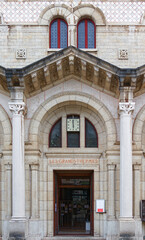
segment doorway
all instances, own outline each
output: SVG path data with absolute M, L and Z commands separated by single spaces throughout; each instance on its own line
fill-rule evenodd
M 54 235 L 93 235 L 93 171 L 54 171 L 54 201 Z

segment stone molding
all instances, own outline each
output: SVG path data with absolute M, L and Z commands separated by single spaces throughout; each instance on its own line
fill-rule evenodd
M 129 115 L 134 111 L 135 107 L 135 103 L 133 102 L 120 102 L 119 105 L 120 114 L 125 114 Z
M 108 170 L 109 171 L 114 171 L 116 166 L 116 164 L 107 164 Z
M 25 103 L 24 102 L 20 102 L 12 103 L 14 102 L 9 102 L 9 108 L 11 112 L 12 110 L 13 115 L 17 115 L 18 114 L 22 115 L 24 113 L 25 109 Z
M 143 128 L 145 121 L 145 104 L 140 110 L 137 115 L 134 123 L 133 130 L 133 140 L 137 145 L 140 148 L 142 148 L 142 138 Z
M 75 103 L 77 102 L 80 104 L 86 105 L 86 107 L 91 109 L 99 115 L 104 121 L 106 126 L 107 140 L 108 146 L 110 145 L 112 146 L 116 141 L 116 126 L 113 118 L 111 113 L 103 103 L 97 99 L 93 97 L 88 94 L 84 94 L 79 92 L 75 92 L 75 94 L 72 92 L 66 92 L 61 94 L 57 94 L 50 98 L 48 98 L 45 102 L 40 105 L 34 114 L 32 118 L 30 123 L 29 134 L 29 139 L 30 139 L 34 138 L 32 137 L 35 130 L 35 135 L 38 135 L 39 129 L 40 124 L 46 114 L 51 110 L 57 106 L 59 106 L 59 107 L 64 104 L 69 103 L 74 101 Z M 110 142 L 110 138 L 112 138 L 111 140 Z

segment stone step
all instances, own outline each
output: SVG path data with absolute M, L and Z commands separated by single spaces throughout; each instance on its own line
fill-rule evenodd
M 76 237 L 78 236 L 74 236 L 70 235 L 72 236 L 62 236 L 48 237 L 43 238 L 42 240 L 107 240 L 105 238 L 99 237 L 95 237 L 87 236 L 89 237 L 84 236 L 80 236 Z

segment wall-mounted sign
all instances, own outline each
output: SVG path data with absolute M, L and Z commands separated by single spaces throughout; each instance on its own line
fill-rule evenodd
M 67 119 L 67 131 L 70 132 L 79 132 L 80 130 L 80 119 Z
M 97 199 L 96 202 L 96 212 L 99 213 L 104 213 L 105 211 L 105 200 L 103 199 Z
M 140 209 L 141 210 L 140 212 L 141 214 L 140 213 L 141 217 L 140 215 L 142 221 L 145 222 L 145 200 L 141 200 Z

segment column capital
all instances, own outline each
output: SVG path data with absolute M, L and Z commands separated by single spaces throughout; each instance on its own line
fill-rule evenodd
M 26 106 L 24 102 L 9 102 L 9 106 L 10 112 L 11 110 L 14 115 L 16 114 L 18 114 L 22 115 L 25 111 L 25 106 Z
M 113 164 L 107 164 L 108 170 L 115 170 L 116 165 L 112 163 Z
M 135 107 L 135 102 L 120 102 L 119 104 L 119 108 L 120 114 L 125 114 L 129 115 L 134 111 Z
M 31 170 L 34 171 L 38 171 L 39 167 L 39 164 L 34 164 L 36 163 L 29 165 L 31 166 Z
M 140 170 L 141 168 L 141 164 L 136 163 L 136 164 L 133 165 L 133 169 L 136 170 Z
M 12 170 L 12 164 L 8 163 L 5 164 L 5 169 L 8 170 Z

